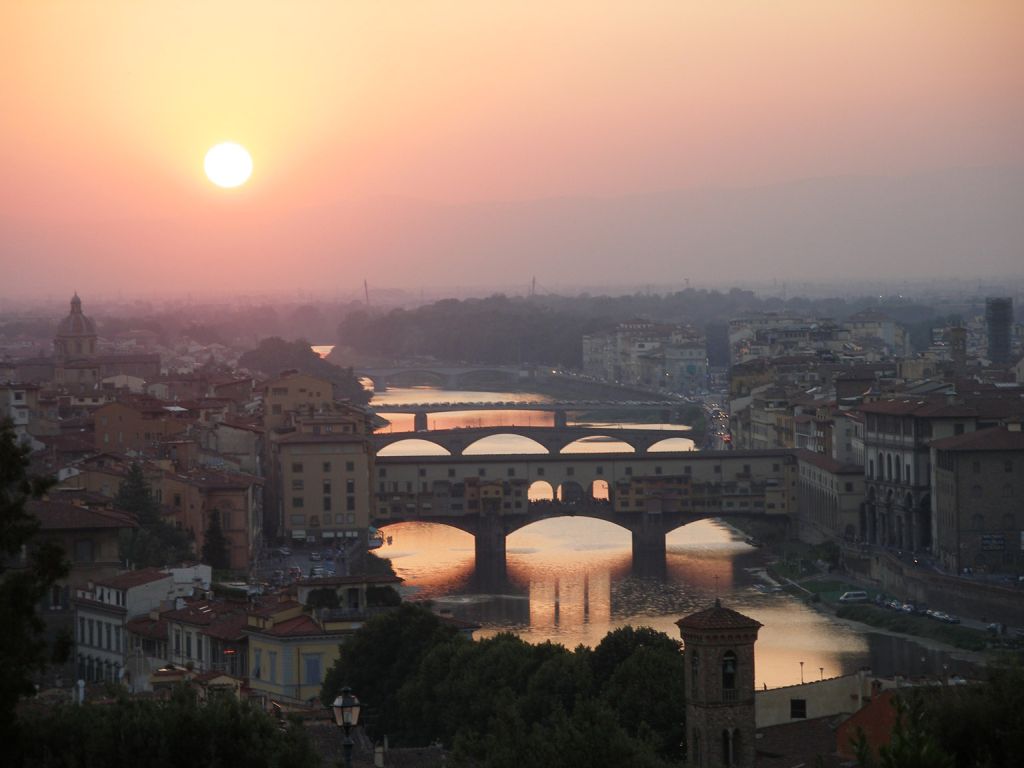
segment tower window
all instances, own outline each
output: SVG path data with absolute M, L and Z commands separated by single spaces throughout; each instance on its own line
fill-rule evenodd
M 736 686 L 737 656 L 733 651 L 728 651 L 723 655 L 722 668 L 722 686 L 723 690 L 735 690 Z

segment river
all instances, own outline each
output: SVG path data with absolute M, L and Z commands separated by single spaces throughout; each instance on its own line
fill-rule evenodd
M 949 672 L 968 672 L 968 664 L 906 639 L 852 628 L 784 593 L 774 591 L 765 571 L 768 554 L 745 543 L 744 534 L 719 520 L 704 520 L 669 533 L 665 571 L 654 577 L 634 569 L 630 533 L 613 524 L 586 518 L 558 518 L 533 524 L 508 536 L 505 573 L 477 573 L 472 536 L 455 529 L 429 523 L 405 523 L 387 526 L 383 532 L 391 540 L 376 552 L 391 559 L 407 597 L 432 600 L 437 606 L 481 626 L 477 638 L 508 630 L 532 642 L 554 641 L 571 648 L 579 644 L 596 645 L 608 631 L 627 624 L 649 626 L 678 638 L 677 618 L 710 605 L 715 598 L 762 623 L 756 649 L 757 686 L 775 687 L 851 673 L 865 666 L 879 674 L 938 675 L 945 665 Z M 549 398 L 533 393 L 456 391 L 417 387 L 390 390 L 374 395 L 371 405 L 456 402 L 469 403 L 543 402 Z M 429 428 L 496 425 L 552 424 L 549 412 L 494 409 L 432 414 Z M 543 448 L 524 438 L 500 434 L 466 450 L 475 453 L 543 452 Z M 692 440 L 677 435 L 687 427 L 667 424 L 627 425 L 664 430 L 672 450 L 693 450 Z M 393 453 L 425 455 L 438 452 L 438 446 L 413 438 L 388 448 Z M 617 424 L 605 424 L 609 436 L 596 443 L 577 443 L 571 450 L 631 450 L 613 439 Z M 413 415 L 381 413 L 392 422 L 384 431 L 411 431 Z

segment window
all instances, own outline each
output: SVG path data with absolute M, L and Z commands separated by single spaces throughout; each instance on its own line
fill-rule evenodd
M 331 496 L 323 496 L 323 511 L 327 512 L 331 511 Z
M 537 467 L 537 475 L 540 476 L 544 476 L 545 472 L 544 468 L 542 467 Z
M 327 461 L 322 463 L 322 471 L 325 473 L 330 473 L 331 471 L 331 461 Z
M 354 462 L 350 461 L 347 461 L 345 465 L 345 469 L 350 472 L 355 470 L 354 469 Z
M 321 656 L 314 654 L 304 654 L 303 657 L 305 676 L 304 684 L 314 684 L 319 685 L 321 682 Z
M 262 671 L 261 667 L 262 655 L 262 649 L 258 648 L 253 650 L 253 676 L 257 679 L 262 679 Z
M 301 526 L 305 524 L 306 519 L 304 514 L 291 514 L 290 517 L 290 521 L 292 526 Z
M 300 479 L 293 479 L 291 485 L 293 491 L 300 491 L 304 490 L 304 480 Z
M 293 473 L 303 473 L 303 464 L 300 462 L 293 462 L 291 468 Z
M 74 546 L 74 558 L 76 562 L 93 562 L 94 558 L 93 544 L 92 540 L 84 539 L 82 540 L 76 540 Z
M 1004 461 L 1004 472 L 1011 473 L 1013 470 L 1013 461 L 1008 459 Z
M 484 468 L 478 468 L 478 474 L 481 478 L 486 476 L 486 469 Z
M 181 652 L 181 629 L 174 629 L 174 653 L 179 656 Z
M 574 476 L 574 467 L 567 467 L 566 472 L 567 476 Z
M 188 658 L 192 658 L 192 632 L 185 632 L 185 656 Z
M 735 690 L 736 686 L 737 656 L 733 651 L 728 651 L 723 655 L 722 668 L 722 688 L 726 691 Z
M 350 511 L 354 511 L 356 508 L 356 500 L 354 496 L 346 496 L 346 510 Z
M 806 699 L 790 699 L 790 718 L 795 719 L 800 718 L 805 719 L 807 715 Z
M 515 477 L 515 469 L 513 468 L 508 468 L 507 472 L 507 476 L 510 477 Z
M 84 617 L 79 617 L 79 634 L 78 639 L 81 644 L 86 644 L 86 626 Z
M 113 628 L 111 624 L 105 623 L 105 646 L 108 650 L 113 648 Z
M 961 422 L 954 425 L 954 435 L 960 435 L 964 434 L 964 426 Z
M 272 683 L 276 683 L 277 653 L 276 651 L 268 651 L 268 663 L 269 681 Z
M 304 508 L 304 497 L 292 497 L 292 508 Z
M 322 486 L 322 490 L 323 494 L 328 495 L 331 493 L 331 488 L 332 488 L 330 480 L 324 480 Z
M 851 482 L 845 482 L 844 486 L 845 492 L 849 493 L 854 491 L 854 484 Z
M 628 466 L 626 467 L 625 468 L 625 474 L 626 476 L 630 476 L 634 473 L 632 467 Z
M 596 468 L 596 474 L 600 476 L 601 475 L 603 475 L 603 466 L 599 465 Z
M 448 469 L 447 474 L 448 478 L 455 478 L 456 474 L 454 469 Z
M 382 467 L 381 466 L 378 470 L 378 476 L 381 478 L 385 478 L 387 477 L 387 473 L 386 468 Z
M 202 661 L 203 659 L 203 646 L 202 635 L 197 634 L 196 639 L 196 656 L 197 660 Z

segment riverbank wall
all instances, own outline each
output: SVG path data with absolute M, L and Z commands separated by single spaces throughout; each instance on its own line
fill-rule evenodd
M 926 605 L 967 618 L 1016 626 L 1024 626 L 1024 589 L 1010 585 L 1006 586 L 976 579 L 942 574 L 921 566 L 911 565 L 888 551 L 874 550 L 864 551 L 852 546 L 844 546 L 842 550 L 842 567 L 853 577 L 869 583 L 878 590 L 909 602 Z

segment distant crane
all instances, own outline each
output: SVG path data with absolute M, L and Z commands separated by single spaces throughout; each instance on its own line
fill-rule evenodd
M 364 277 L 364 295 L 365 303 L 366 307 L 369 307 L 370 303 L 367 280 Z

